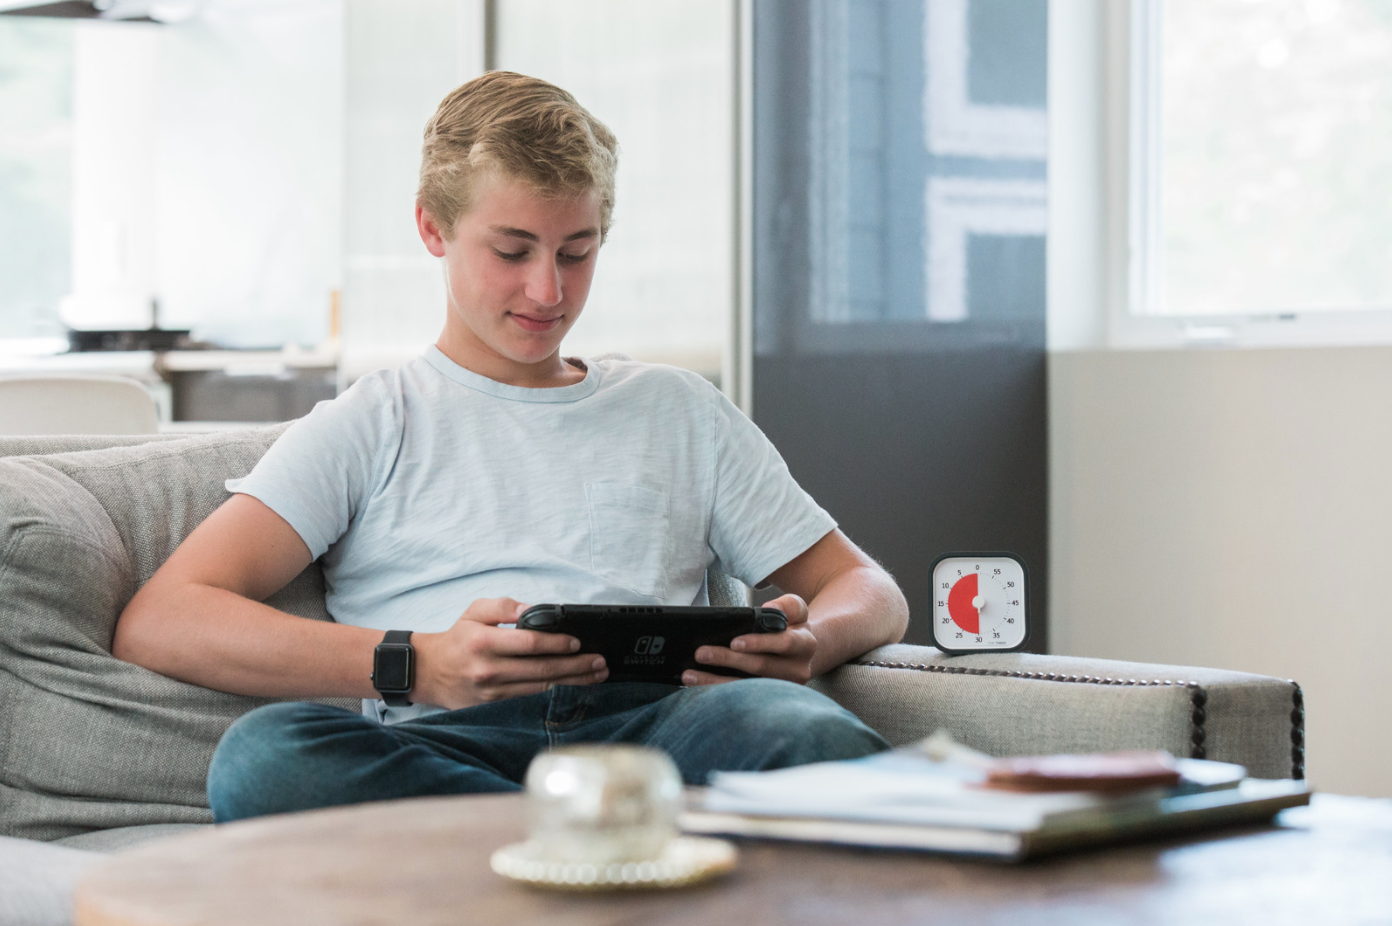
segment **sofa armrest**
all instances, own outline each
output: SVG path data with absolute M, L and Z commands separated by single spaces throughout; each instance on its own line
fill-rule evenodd
M 1241 763 L 1256 778 L 1304 778 L 1303 693 L 1294 682 L 1240 672 L 1022 653 L 948 656 L 933 648 L 898 644 L 878 648 L 812 682 L 814 687 L 841 703 L 896 746 L 919 739 L 941 728 L 966 745 L 997 756 L 1160 748 L 1179 756 Z

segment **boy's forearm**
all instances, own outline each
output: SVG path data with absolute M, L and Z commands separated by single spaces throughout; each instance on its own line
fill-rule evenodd
M 380 631 L 300 618 L 217 587 L 188 583 L 159 583 L 156 578 L 136 595 L 118 621 L 112 648 L 114 656 L 172 678 L 229 693 L 270 697 L 376 697 L 370 679 L 374 648 L 382 640 Z
M 818 676 L 876 647 L 899 641 L 906 630 L 909 616 L 906 600 L 894 580 L 882 568 L 866 565 L 844 570 L 828 580 L 808 603 L 808 621 L 817 639 L 817 650 L 812 663 L 812 675 Z

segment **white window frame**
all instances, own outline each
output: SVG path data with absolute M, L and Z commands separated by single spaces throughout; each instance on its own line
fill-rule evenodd
M 928 230 L 925 240 L 925 257 L 928 281 L 927 318 L 936 322 L 959 322 L 968 319 L 967 280 L 968 241 L 972 234 L 1046 236 L 1048 228 L 1047 210 L 1048 194 L 1047 184 L 1041 181 L 988 179 L 959 177 L 930 177 L 926 185 L 925 208 Z
M 1106 337 L 1110 347 L 1284 347 L 1392 344 L 1392 308 L 1317 312 L 1186 316 L 1157 314 L 1163 299 L 1161 172 L 1161 50 L 1164 0 L 1126 0 L 1109 6 L 1108 15 L 1118 17 L 1099 32 L 1112 47 L 1105 60 L 1109 86 L 1120 92 L 1122 106 L 1109 106 L 1109 147 L 1113 163 L 1119 156 L 1125 163 L 1111 165 L 1110 197 L 1124 196 L 1124 203 L 1112 203 L 1110 228 L 1125 232 L 1127 247 L 1112 249 L 1112 278 L 1125 284 L 1112 287 Z

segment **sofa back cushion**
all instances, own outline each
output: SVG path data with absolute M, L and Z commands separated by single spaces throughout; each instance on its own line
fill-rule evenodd
M 116 621 L 126 602 L 198 523 L 227 498 L 223 480 L 245 475 L 285 427 L 281 426 L 50 455 L 0 458 L 0 835 L 50 839 L 116 826 L 210 821 L 205 794 L 206 769 L 217 740 L 234 719 L 264 701 L 185 684 L 113 658 L 109 651 Z M 316 562 L 267 603 L 306 618 L 325 620 L 322 573 Z

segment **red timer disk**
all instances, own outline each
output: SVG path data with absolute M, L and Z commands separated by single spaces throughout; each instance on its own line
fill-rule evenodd
M 971 572 L 959 579 L 951 587 L 947 601 L 948 612 L 954 623 L 963 630 L 972 635 L 979 634 L 980 618 L 978 596 L 979 581 L 977 573 Z

